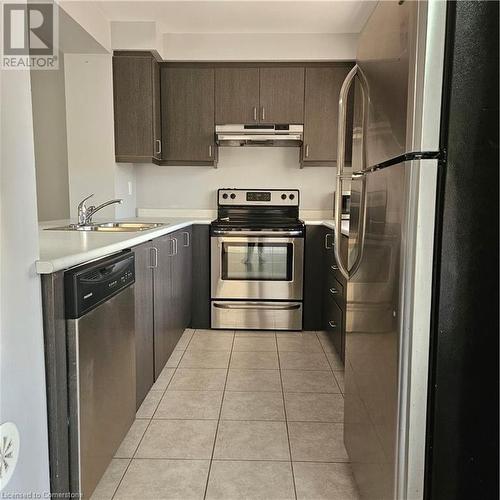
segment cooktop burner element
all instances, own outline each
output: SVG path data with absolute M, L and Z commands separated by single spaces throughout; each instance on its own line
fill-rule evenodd
M 299 190 L 282 190 L 278 189 L 262 190 L 228 189 L 218 189 L 218 218 L 212 222 L 212 232 L 220 230 L 227 231 L 281 231 L 288 230 L 303 232 L 304 224 L 299 218 Z

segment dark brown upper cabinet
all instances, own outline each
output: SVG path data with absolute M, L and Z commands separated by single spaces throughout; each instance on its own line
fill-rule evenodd
M 159 55 L 149 51 L 115 51 L 113 57 L 114 122 L 115 134 L 115 157 L 117 162 L 150 162 L 154 159 L 161 159 L 161 138 L 160 92 L 159 83 Z
M 213 165 L 216 161 L 216 154 L 214 126 L 214 102 L 215 84 L 214 69 L 200 66 L 184 66 L 169 65 L 161 67 L 162 122 L 163 153 L 161 165 Z
M 245 67 L 223 67 L 215 69 L 215 124 L 247 124 L 259 122 L 259 68 Z
M 351 63 L 320 67 L 313 66 L 305 68 L 305 95 L 304 118 L 304 136 L 301 161 L 303 165 L 331 165 L 336 163 L 337 157 L 338 125 L 338 108 L 340 89 L 345 78 L 352 67 Z M 346 153 L 345 157 L 347 162 L 351 162 L 352 136 L 349 132 L 352 128 L 353 103 L 350 97 L 348 101 L 346 144 L 345 143 Z
M 260 102 L 259 119 L 261 123 L 279 123 L 302 124 L 304 120 L 304 67 L 295 67 L 278 66 L 274 67 L 260 67 Z

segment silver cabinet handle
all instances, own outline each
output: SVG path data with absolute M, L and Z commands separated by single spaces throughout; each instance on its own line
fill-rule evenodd
M 209 145 L 208 154 L 208 155 L 211 159 L 212 155 L 212 145 Z
M 183 232 L 184 238 L 185 236 L 184 243 L 183 247 L 189 247 L 190 245 L 190 233 L 186 231 L 187 232 Z
M 261 118 L 264 122 L 265 118 L 265 108 L 266 107 L 262 106 L 261 111 Z
M 150 262 L 152 262 L 153 263 L 149 265 L 148 268 L 153 269 L 158 267 L 158 249 L 155 247 L 151 247 L 150 250 Z
M 255 105 L 253 108 L 253 120 L 256 121 L 257 121 L 257 108 Z
M 330 245 L 329 244 L 329 237 L 333 236 L 332 235 L 331 233 L 327 233 L 325 236 L 325 249 L 329 250 L 333 247 Z
M 161 140 L 157 139 L 158 140 L 155 140 L 156 147 L 155 152 L 155 154 L 161 154 L 162 152 L 162 145 Z
M 175 255 L 175 238 L 171 238 L 170 240 L 169 238 L 170 246 L 170 251 L 169 256 L 171 257 Z
M 178 242 L 177 238 L 173 238 L 174 246 L 174 255 L 177 255 L 178 253 Z
M 329 289 L 330 293 L 333 295 L 335 295 L 339 293 L 339 289 L 338 291 L 337 289 L 333 287 Z
M 308 158 L 309 156 L 309 144 L 306 144 L 305 149 L 305 157 Z
M 337 323 L 334 321 L 330 320 L 328 323 L 331 328 L 337 328 Z

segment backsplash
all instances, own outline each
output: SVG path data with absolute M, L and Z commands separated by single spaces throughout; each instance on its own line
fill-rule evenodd
M 335 189 L 335 177 L 336 169 L 332 167 L 313 167 L 299 168 L 299 149 L 283 147 L 266 148 L 252 147 L 239 148 L 235 147 L 219 148 L 219 159 L 218 168 L 185 166 L 177 167 L 165 167 L 153 165 L 136 165 L 136 192 L 138 209 L 185 209 L 212 210 L 216 208 L 216 190 L 223 187 L 300 189 L 301 194 L 301 208 L 310 211 L 331 211 L 333 204 L 333 193 Z

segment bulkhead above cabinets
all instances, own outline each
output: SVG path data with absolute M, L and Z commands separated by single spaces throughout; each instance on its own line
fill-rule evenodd
M 115 51 L 113 57 L 114 112 L 115 126 L 115 154 L 117 162 L 140 163 L 155 163 L 159 165 L 182 165 L 217 166 L 218 148 L 214 127 L 222 125 L 303 125 L 303 141 L 295 141 L 300 150 L 300 166 L 335 166 L 337 147 L 338 98 L 342 82 L 354 63 L 349 62 L 299 63 L 279 63 L 165 62 L 153 51 Z M 346 133 L 346 159 L 350 162 L 352 134 Z M 280 145 L 279 141 L 269 141 L 269 145 Z M 348 113 L 352 123 L 352 105 Z M 241 141 L 246 146 L 250 141 Z

